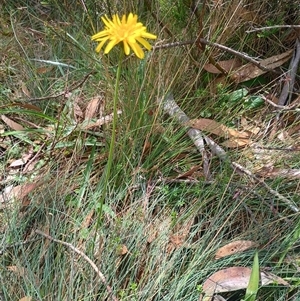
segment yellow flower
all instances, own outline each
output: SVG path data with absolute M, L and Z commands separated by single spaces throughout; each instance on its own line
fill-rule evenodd
M 96 52 L 100 52 L 101 48 L 102 48 L 106 41 L 109 41 L 104 51 L 105 54 L 109 53 L 112 48 L 119 43 L 123 42 L 125 55 L 130 55 L 130 47 L 136 55 L 140 59 L 144 58 L 144 53 L 139 43 L 147 49 L 150 50 L 152 46 L 144 39 L 156 39 L 157 37 L 152 34 L 147 32 L 146 28 L 141 22 L 137 22 L 137 16 L 130 13 L 127 18 L 124 14 L 121 21 L 118 15 L 113 15 L 113 19 L 109 20 L 107 16 L 101 18 L 105 25 L 105 29 L 92 36 L 92 40 L 95 41 L 100 42 L 96 48 Z

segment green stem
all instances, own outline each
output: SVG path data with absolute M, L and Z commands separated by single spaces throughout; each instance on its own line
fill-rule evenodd
M 121 50 L 120 53 L 117 71 L 115 85 L 113 103 L 113 125 L 110 145 L 107 163 L 106 168 L 103 174 L 104 180 L 104 185 L 101 194 L 99 202 L 99 206 L 97 212 L 97 220 L 95 236 L 97 233 L 102 222 L 102 217 L 103 205 L 105 200 L 107 189 L 109 184 L 111 169 L 113 161 L 115 145 L 116 136 L 117 118 L 118 118 L 117 109 L 119 89 L 121 70 L 122 65 L 123 53 Z

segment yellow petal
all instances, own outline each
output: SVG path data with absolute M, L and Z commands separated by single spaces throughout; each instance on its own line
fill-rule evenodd
M 124 47 L 124 51 L 126 55 L 129 55 L 130 53 L 130 48 L 126 40 L 123 41 Z
M 131 13 L 130 12 L 127 19 L 127 23 L 130 23 L 135 20 L 135 18 L 136 14 L 135 16 Z
M 147 32 L 143 32 L 141 36 L 144 38 L 153 39 L 157 39 L 157 36 Z
M 123 26 L 124 25 L 126 24 L 126 15 L 124 15 L 123 14 L 121 22 Z
M 141 47 L 136 43 L 129 43 L 130 46 L 138 58 L 143 59 L 144 57 L 144 53 Z
M 103 17 L 101 17 L 102 20 L 105 25 L 109 28 L 110 28 L 112 24 L 111 19 L 110 21 L 106 15 Z
M 116 25 L 120 26 L 121 24 L 121 22 L 118 15 L 114 15 L 113 17 L 113 21 L 114 25 Z
M 118 43 L 117 40 L 114 39 L 110 41 L 107 45 L 104 52 L 105 54 L 109 53 L 114 46 Z
M 99 32 L 92 36 L 91 39 L 92 40 L 94 40 L 92 41 L 100 39 L 108 35 L 107 31 L 105 30 L 100 32 Z
M 108 39 L 108 38 L 105 39 L 100 42 L 102 43 L 99 43 L 95 50 L 96 52 L 100 52 L 100 51 L 105 43 Z
M 151 50 L 151 45 L 148 43 L 149 42 L 144 39 L 139 37 L 138 37 L 135 39 L 146 48 L 146 49 Z

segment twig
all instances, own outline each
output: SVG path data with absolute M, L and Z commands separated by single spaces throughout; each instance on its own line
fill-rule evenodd
M 234 55 L 251 63 L 256 66 L 260 69 L 267 72 L 270 72 L 278 74 L 278 72 L 272 69 L 268 68 L 264 66 L 258 61 L 256 60 L 244 53 L 239 52 L 233 49 L 223 45 L 206 40 L 206 39 L 201 38 L 199 39 L 190 41 L 178 42 L 170 43 L 162 45 L 157 45 L 153 46 L 153 50 L 169 48 L 173 47 L 184 46 L 198 43 L 199 42 L 225 51 Z
M 279 199 L 285 203 L 289 206 L 291 210 L 297 213 L 299 212 L 299 209 L 289 200 L 267 185 L 263 180 L 259 178 L 250 171 L 245 168 L 241 165 L 235 162 L 233 162 L 231 163 L 234 168 L 236 168 L 241 171 L 245 174 L 249 176 L 257 182 L 259 183 L 267 189 L 271 194 L 275 196 Z
M 271 194 L 279 199 L 286 204 L 293 211 L 298 213 L 299 209 L 289 200 L 267 185 L 263 180 L 259 178 L 250 171 L 239 164 L 235 162 L 230 161 L 224 149 L 200 131 L 196 129 L 189 129 L 188 134 L 196 146 L 198 150 L 202 153 L 204 149 L 204 145 L 202 144 L 201 139 L 204 139 L 206 143 L 207 143 L 213 154 L 217 156 L 220 160 L 229 162 L 231 167 L 234 171 L 238 169 L 240 171 L 249 176 L 254 180 L 266 188 L 269 192 Z M 186 125 L 190 119 L 181 109 L 176 103 L 172 95 L 173 94 L 168 93 L 164 99 L 159 100 L 159 105 L 162 104 L 163 110 L 167 112 L 171 116 L 177 118 L 182 125 Z
M 280 96 L 278 101 L 278 105 L 284 106 L 285 104 L 290 103 L 291 98 L 294 87 L 295 79 L 300 59 L 300 38 L 297 38 L 293 57 L 292 58 L 290 64 L 289 69 L 286 75 L 286 79 Z
M 264 30 L 267 30 L 279 28 L 289 28 L 293 29 L 300 28 L 300 25 L 276 25 L 274 26 L 270 26 L 259 28 L 255 28 L 251 30 L 247 30 L 246 33 L 250 33 Z
M 279 105 L 274 103 L 274 102 L 270 100 L 266 97 L 264 96 L 260 96 L 261 98 L 274 107 L 279 109 L 286 110 L 290 110 L 295 107 L 299 104 L 297 101 L 294 103 L 288 106 Z
M 105 277 L 101 272 L 93 261 L 84 253 L 75 247 L 71 244 L 54 238 L 47 234 L 37 229 L 35 232 L 36 233 L 43 236 L 52 241 L 63 245 L 69 248 L 82 257 L 88 262 L 97 274 L 102 282 L 106 287 L 107 291 L 111 294 L 111 297 L 113 301 L 118 301 L 117 297 L 113 294 L 112 288 L 109 286 Z

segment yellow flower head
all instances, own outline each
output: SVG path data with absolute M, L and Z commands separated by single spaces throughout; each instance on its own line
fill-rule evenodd
M 130 13 L 127 18 L 124 14 L 121 21 L 117 15 L 113 15 L 113 19 L 109 20 L 107 16 L 101 18 L 105 25 L 105 29 L 92 36 L 92 40 L 95 41 L 100 42 L 96 48 L 96 52 L 100 52 L 101 48 L 102 48 L 106 41 L 109 41 L 104 51 L 105 54 L 109 53 L 112 48 L 119 43 L 123 42 L 125 55 L 130 55 L 130 47 L 136 55 L 140 59 L 144 58 L 144 53 L 141 47 L 138 42 L 147 49 L 150 50 L 152 46 L 144 39 L 156 39 L 156 36 L 147 32 L 146 28 L 141 22 L 137 22 L 137 16 Z

